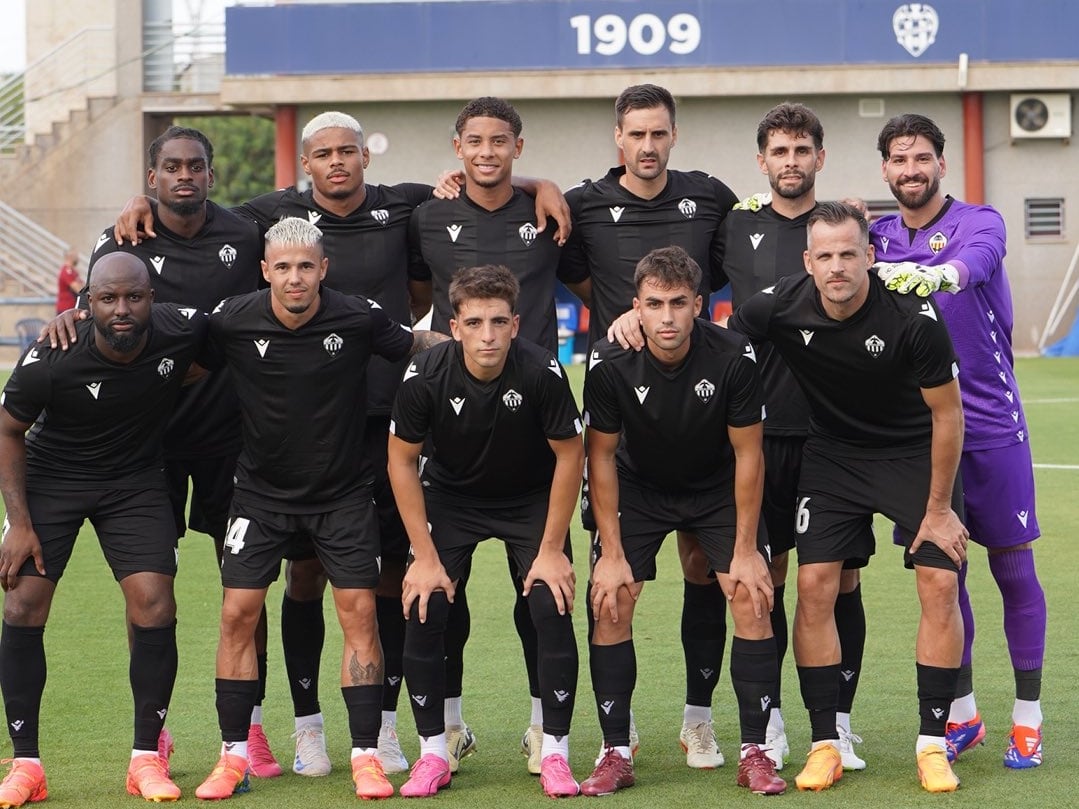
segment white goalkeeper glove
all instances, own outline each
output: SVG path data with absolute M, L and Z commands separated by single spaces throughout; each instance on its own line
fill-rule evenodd
M 902 294 L 913 292 L 920 297 L 926 297 L 935 292 L 940 291 L 955 294 L 960 290 L 958 269 L 949 263 L 933 266 L 921 265 L 914 262 L 880 263 L 872 265 L 878 276 L 884 283 L 886 288 Z
M 772 196 L 771 192 L 759 192 L 736 203 L 733 208 L 735 210 L 748 210 L 756 212 L 766 205 L 770 204 L 772 200 Z

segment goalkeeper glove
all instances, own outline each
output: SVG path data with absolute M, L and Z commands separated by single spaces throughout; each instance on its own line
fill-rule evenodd
M 949 264 L 933 266 L 921 265 L 914 262 L 882 263 L 874 264 L 875 270 L 887 289 L 903 294 L 913 292 L 920 297 L 926 297 L 935 292 L 940 291 L 954 294 L 959 291 L 959 274 L 957 268 Z

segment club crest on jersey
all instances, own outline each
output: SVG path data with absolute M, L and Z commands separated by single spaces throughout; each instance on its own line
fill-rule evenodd
M 888 247 L 890 242 L 890 238 L 882 236 L 880 240 L 881 242 L 881 252 L 883 253 L 887 252 Z
M 384 226 L 388 223 L 389 217 L 389 211 L 385 209 L 376 209 L 371 211 L 371 215 L 380 225 Z
M 946 246 L 948 242 L 947 238 L 942 231 L 938 231 L 929 238 L 928 245 L 931 250 L 934 254 L 939 254 Z
M 523 244 L 527 247 L 531 247 L 537 238 L 538 232 L 537 227 L 531 223 L 524 223 L 518 230 L 519 235 Z
M 511 412 L 516 413 L 523 403 L 523 398 L 521 394 L 511 388 L 503 395 L 502 400 L 504 404 Z
M 612 217 L 612 219 L 615 223 L 619 222 L 622 215 L 625 210 L 625 206 L 614 206 L 609 208 L 609 211 Z
M 332 357 L 336 356 L 343 346 L 343 339 L 335 333 L 332 333 L 323 340 L 323 345 L 328 354 Z
M 758 233 L 748 235 L 753 249 L 755 252 L 764 238 L 764 234 Z
M 878 335 L 873 335 L 865 341 L 866 350 L 875 358 L 877 358 L 882 354 L 885 347 L 885 343 Z
M 465 402 L 465 397 L 454 397 L 449 400 L 450 403 L 456 415 L 460 415 L 462 409 Z
M 162 274 L 165 261 L 165 256 L 155 256 L 150 259 L 151 264 L 158 275 Z
M 639 401 L 642 406 L 650 390 L 650 388 L 646 386 L 638 386 L 633 389 Z
M 321 218 L 321 213 L 315 211 L 309 210 L 307 216 L 308 214 L 309 223 L 313 224 L 317 224 Z
M 93 382 L 95 383 L 90 383 L 85 386 L 94 399 L 98 400 L 102 382 Z
M 462 226 L 458 224 L 453 224 L 445 228 L 450 236 L 451 242 L 456 243 L 457 240 L 462 230 Z
M 266 339 L 253 340 L 260 357 L 264 358 L 266 354 L 270 341 Z
M 109 238 L 109 234 L 107 232 L 103 232 L 99 237 L 92 252 L 96 253 L 98 249 L 107 242 Z
M 707 404 L 715 393 L 715 385 L 706 379 L 701 379 L 694 387 L 694 391 L 703 404 Z
M 693 218 L 697 210 L 697 206 L 696 202 L 688 198 L 683 198 L 678 205 L 678 210 L 688 219 Z
M 939 17 L 935 9 L 927 3 L 908 3 L 899 6 L 893 14 L 893 28 L 897 43 L 905 49 L 913 57 L 917 58 L 933 44 L 939 28 Z
M 229 269 L 231 269 L 237 257 L 237 251 L 231 244 L 225 244 L 219 251 L 218 255 L 223 264 Z
M 157 371 L 160 376 L 167 379 L 172 373 L 175 367 L 174 361 L 170 358 L 165 357 L 161 360 L 158 366 Z

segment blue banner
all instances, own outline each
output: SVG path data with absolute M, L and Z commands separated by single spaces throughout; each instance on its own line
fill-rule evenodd
M 954 63 L 963 52 L 973 61 L 1079 60 L 1079 3 L 1068 0 L 1042 0 L 1035 5 L 1008 0 L 935 0 L 931 3 L 907 3 L 884 0 L 471 0 L 458 2 L 287 4 L 272 6 L 237 6 L 226 9 L 226 71 L 227 75 L 384 73 L 626 68 L 733 67 L 800 65 Z

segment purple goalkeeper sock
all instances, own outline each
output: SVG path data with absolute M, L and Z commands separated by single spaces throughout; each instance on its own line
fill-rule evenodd
M 1043 664 L 1046 627 L 1046 606 L 1044 593 L 1036 575 L 1032 548 L 989 554 L 989 565 L 1003 598 L 1004 629 L 1014 669 L 1022 670 L 1040 669 Z
M 963 623 L 964 638 L 961 665 L 969 668 L 972 664 L 972 651 L 975 635 L 975 623 L 966 583 L 968 568 L 968 562 L 964 562 L 960 570 L 958 578 L 958 601 Z

